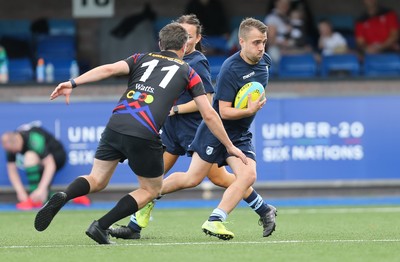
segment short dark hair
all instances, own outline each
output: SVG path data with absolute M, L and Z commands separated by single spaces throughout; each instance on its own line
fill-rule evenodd
M 264 23 L 256 19 L 252 18 L 245 18 L 241 23 L 239 27 L 239 31 L 238 34 L 240 38 L 246 38 L 247 35 L 251 29 L 255 28 L 261 32 L 262 33 L 266 33 L 268 28 Z
M 160 45 L 161 50 L 174 50 L 176 51 L 181 49 L 188 40 L 188 35 L 187 31 L 178 23 L 175 22 L 168 24 L 161 29 L 159 33 L 159 37 Z

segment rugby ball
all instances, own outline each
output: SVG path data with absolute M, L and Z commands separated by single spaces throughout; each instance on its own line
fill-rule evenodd
M 253 102 L 254 101 L 258 99 L 261 95 L 262 93 L 264 98 L 260 100 L 266 99 L 265 98 L 264 87 L 258 82 L 249 82 L 239 89 L 239 90 L 235 98 L 234 105 L 235 108 L 242 109 L 247 108 L 248 100 L 248 95 L 251 94 L 251 98 Z

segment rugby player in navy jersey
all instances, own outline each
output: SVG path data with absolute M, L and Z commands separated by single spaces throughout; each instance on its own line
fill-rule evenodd
M 246 191 L 252 186 L 256 179 L 256 160 L 255 151 L 251 141 L 252 135 L 249 129 L 255 115 L 265 104 L 266 100 L 261 100 L 262 96 L 254 102 L 249 99 L 247 109 L 238 109 L 233 107 L 235 97 L 239 89 L 247 83 L 253 81 L 261 83 L 265 88 L 268 84 L 269 70 L 271 59 L 264 51 L 267 38 L 267 26 L 260 21 L 252 18 L 247 18 L 241 22 L 238 33 L 241 50 L 229 57 L 223 64 L 216 83 L 216 92 L 213 102 L 213 106 L 222 118 L 225 128 L 231 140 L 246 156 L 248 163 L 244 164 L 230 155 L 202 121 L 193 140 L 188 150 L 193 152 L 191 163 L 187 172 L 176 172 L 168 176 L 164 181 L 161 194 L 166 194 L 198 185 L 192 181 L 199 181 L 207 176 L 214 163 L 218 163 L 218 166 L 229 165 L 237 177 L 225 191 L 221 201 L 217 208 L 213 211 L 209 218 L 202 226 L 203 231 L 207 234 L 226 240 L 234 238 L 234 233 L 228 230 L 223 223 L 228 215 L 245 196 Z M 256 196 L 252 204 L 263 206 L 264 215 L 260 221 L 264 227 L 263 237 L 270 235 L 275 229 L 276 208 L 270 205 L 263 205 Z
M 72 80 L 61 83 L 57 86 L 50 96 L 52 100 L 64 94 L 68 103 L 73 88 L 79 85 L 97 81 L 118 75 L 129 75 L 128 86 L 115 108 L 103 133 L 97 148 L 92 169 L 89 175 L 81 176 L 76 179 L 67 187 L 65 191 L 54 194 L 41 210 L 36 215 L 34 225 L 37 231 L 43 231 L 48 227 L 54 217 L 67 201 L 76 197 L 100 191 L 106 187 L 118 163 L 128 159 L 130 168 L 137 176 L 139 183 L 139 188 L 121 198 L 113 209 L 99 219 L 94 221 L 85 232 L 88 236 L 100 244 L 110 244 L 108 229 L 112 224 L 134 213 L 159 195 L 162 187 L 163 177 L 163 148 L 160 137 L 159 131 L 169 113 L 169 111 L 177 97 L 186 90 L 190 92 L 204 120 L 218 139 L 226 146 L 226 150 L 233 156 L 238 157 L 246 165 L 248 160 L 244 154 L 230 141 L 219 117 L 208 101 L 200 78 L 197 74 L 188 64 L 181 60 L 184 55 L 188 39 L 188 35 L 185 29 L 177 23 L 171 23 L 161 29 L 159 35 L 159 44 L 161 52 L 153 53 L 135 54 L 126 59 L 112 64 L 108 64 L 97 67 Z
M 200 114 L 192 98 L 186 90 L 178 99 L 175 105 L 171 110 L 170 115 L 166 120 L 162 129 L 161 138 L 166 150 L 163 155 L 164 161 L 164 170 L 165 174 L 170 170 L 180 156 L 187 153 L 188 147 L 193 140 L 197 129 L 202 119 Z M 197 17 L 193 14 L 180 16 L 176 21 L 182 25 L 189 33 L 188 47 L 185 55 L 183 59 L 198 73 L 202 80 L 211 104 L 211 94 L 215 92 L 212 86 L 208 61 L 201 51 L 202 27 Z M 117 238 L 128 239 L 140 239 L 140 235 L 141 229 L 147 227 L 155 201 L 151 202 L 131 217 L 128 225 L 110 228 L 110 235 Z M 274 228 L 274 222 L 275 216 L 271 216 L 275 211 L 273 207 L 264 203 L 263 199 L 253 188 L 249 188 L 245 194 L 244 199 L 249 205 L 260 217 L 260 224 L 264 226 L 263 236 L 269 236 Z M 218 186 L 226 188 L 237 178 L 223 167 L 214 164 L 207 175 L 211 182 Z M 200 176 L 189 176 L 193 185 L 198 185 L 204 178 L 203 174 Z

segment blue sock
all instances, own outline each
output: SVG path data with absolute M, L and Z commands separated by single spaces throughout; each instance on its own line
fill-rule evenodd
M 141 232 L 141 228 L 142 229 L 137 223 L 137 221 L 135 215 L 136 214 L 131 215 L 130 220 L 130 222 L 128 223 L 128 227 L 132 229 L 133 231 L 137 232 Z
M 266 213 L 270 211 L 270 209 L 264 201 L 262 197 L 254 190 L 253 191 L 248 198 L 247 196 L 247 198 L 243 200 L 248 203 L 248 204 L 260 217 L 265 215 Z
M 214 209 L 209 218 L 208 221 L 220 221 L 222 222 L 226 220 L 227 218 L 227 213 L 221 209 L 217 208 L 215 209 Z

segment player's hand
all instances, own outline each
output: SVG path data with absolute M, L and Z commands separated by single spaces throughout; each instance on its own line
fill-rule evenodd
M 227 151 L 230 155 L 235 156 L 241 159 L 244 164 L 247 165 L 248 163 L 246 155 L 239 149 L 237 147 L 233 146 L 229 148 L 227 148 Z
M 50 100 L 53 100 L 59 96 L 64 95 L 66 99 L 66 103 L 69 104 L 69 101 L 70 95 L 72 92 L 72 86 L 70 82 L 68 81 L 66 82 L 60 83 L 54 90 L 51 94 L 50 96 Z
M 43 190 L 38 187 L 37 189 L 33 191 L 30 195 L 30 198 L 35 202 L 42 202 L 42 203 L 46 202 L 48 195 L 48 191 L 47 189 L 43 189 Z
M 173 112 L 173 107 L 171 107 L 170 111 L 168 116 L 172 116 L 175 115 L 174 110 Z
M 260 110 L 266 103 L 267 100 L 265 96 L 265 92 L 263 92 L 257 99 L 253 101 L 251 98 L 251 94 L 249 94 L 248 99 L 248 103 L 247 107 L 249 111 L 250 110 L 251 113 L 254 114 Z
M 17 198 L 19 202 L 23 202 L 27 200 L 29 197 L 27 193 L 25 192 L 27 191 L 22 191 L 24 192 L 17 192 Z

